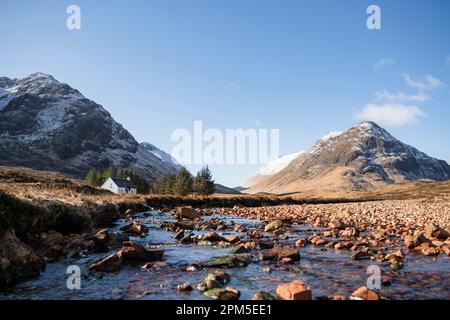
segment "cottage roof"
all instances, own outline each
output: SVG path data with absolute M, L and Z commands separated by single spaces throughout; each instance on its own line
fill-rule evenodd
M 121 188 L 135 188 L 135 187 L 131 181 L 126 179 L 116 178 L 111 177 L 111 178 L 116 185 Z

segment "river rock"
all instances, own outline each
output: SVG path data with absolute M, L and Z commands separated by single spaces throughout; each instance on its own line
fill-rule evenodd
M 300 255 L 297 249 L 286 247 L 276 247 L 267 250 L 259 254 L 260 260 L 264 261 L 267 260 L 281 260 L 284 258 L 289 258 L 293 260 L 293 261 L 297 261 L 300 260 Z
M 0 267 L 1 271 L 0 276 L 0 288 L 5 288 L 26 279 L 39 275 L 45 268 L 45 261 L 38 255 L 34 251 L 30 246 L 20 241 L 12 230 L 8 230 L 0 236 L 0 260 L 1 258 Z
M 261 300 L 259 301 L 268 300 L 276 300 L 276 298 L 272 295 L 269 293 L 262 291 L 258 292 L 250 299 L 253 300 Z
M 277 295 L 279 299 L 284 300 L 312 300 L 312 293 L 310 288 L 306 285 L 304 281 L 300 280 L 296 280 L 290 283 L 279 285 L 276 290 Z
M 136 235 L 144 235 L 148 233 L 148 229 L 146 226 L 139 222 L 133 221 L 133 222 L 121 228 L 120 230 L 126 233 Z
M 357 298 L 364 300 L 380 300 L 380 295 L 376 292 L 372 290 L 371 290 L 365 286 L 363 286 L 359 288 L 352 293 L 352 297 Z
M 436 224 L 431 223 L 427 225 L 425 231 L 425 235 L 429 238 L 435 238 L 444 240 L 450 237 L 450 233 Z
M 405 236 L 404 243 L 405 241 L 405 246 L 409 249 L 419 246 L 420 244 L 428 241 L 423 235 L 423 233 L 418 232 L 420 233 L 416 233 L 413 235 L 409 235 Z
M 231 256 L 226 256 L 215 258 L 208 262 L 202 264 L 202 266 L 207 267 L 226 267 L 230 268 L 237 267 L 245 267 L 248 265 L 249 261 L 249 257 L 246 255 L 233 255 Z
M 177 218 L 182 219 L 190 219 L 192 220 L 200 218 L 202 215 L 201 211 L 194 209 L 193 208 L 189 206 L 184 206 L 186 207 L 177 207 L 176 210 L 176 214 Z
M 264 229 L 265 232 L 272 232 L 277 230 L 281 228 L 283 224 L 283 221 L 281 220 L 276 220 L 266 225 Z

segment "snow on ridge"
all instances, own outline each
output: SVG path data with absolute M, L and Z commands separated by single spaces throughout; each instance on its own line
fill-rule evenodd
M 262 168 L 255 174 L 258 176 L 268 176 L 273 175 L 279 172 L 289 165 L 291 162 L 304 152 L 305 151 L 301 151 L 299 152 L 290 154 L 273 159 Z
M 16 96 L 9 90 L 11 89 L 6 89 L 0 88 L 0 111 Z
M 180 165 L 174 157 L 166 152 L 158 148 L 152 144 L 147 142 L 143 142 L 141 145 L 145 148 L 146 151 L 152 154 L 157 157 L 163 162 L 171 164 L 175 166 L 180 166 Z
M 320 138 L 315 142 L 313 146 L 310 147 L 307 152 L 310 153 L 315 153 L 328 146 L 332 144 L 342 133 L 343 132 L 334 131 L 330 131 L 325 135 Z

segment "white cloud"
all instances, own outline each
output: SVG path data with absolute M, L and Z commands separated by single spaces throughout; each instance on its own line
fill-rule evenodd
M 425 76 L 426 77 L 422 80 L 413 79 L 409 74 L 404 73 L 403 76 L 407 84 L 411 86 L 412 87 L 420 89 L 424 89 L 424 90 L 436 88 L 444 86 L 444 83 L 440 80 L 429 74 Z
M 391 58 L 384 58 L 376 61 L 375 60 L 374 67 L 377 68 L 384 66 L 391 65 L 395 64 L 395 61 Z
M 358 121 L 363 121 L 368 120 L 373 121 L 382 125 L 391 126 L 400 126 L 410 124 L 415 122 L 425 115 L 418 107 L 413 105 L 409 106 L 400 104 L 387 104 L 381 105 L 371 104 L 367 104 L 363 109 L 355 114 L 353 118 Z
M 422 92 L 417 93 L 419 94 L 408 95 L 403 92 L 394 93 L 390 93 L 387 89 L 384 89 L 384 90 L 376 92 L 375 95 L 376 100 L 379 101 L 395 103 L 400 102 L 424 102 L 428 100 L 429 96 Z

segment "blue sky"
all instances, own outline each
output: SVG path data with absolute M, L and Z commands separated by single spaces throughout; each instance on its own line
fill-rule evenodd
M 280 128 L 280 154 L 286 154 L 306 149 L 319 137 L 331 130 L 345 130 L 366 117 L 380 118 L 384 127 L 399 139 L 433 156 L 450 161 L 450 59 L 450 1 L 297 1 L 218 0 L 150 1 L 48 1 L 1 0 L 0 5 L 0 32 L 2 43 L 0 54 L 0 75 L 20 78 L 37 71 L 48 73 L 78 89 L 87 97 L 101 104 L 140 141 L 148 141 L 169 152 L 175 143 L 170 140 L 171 133 L 178 128 L 192 129 L 194 120 L 202 120 L 205 128 Z M 260 165 L 213 165 L 212 169 L 217 181 L 235 187 L 259 169 Z M 67 30 L 66 25 L 66 9 L 71 3 L 81 7 L 82 30 Z M 366 26 L 368 4 L 380 5 L 383 30 L 368 30 Z M 198 166 L 188 166 L 194 173 Z

